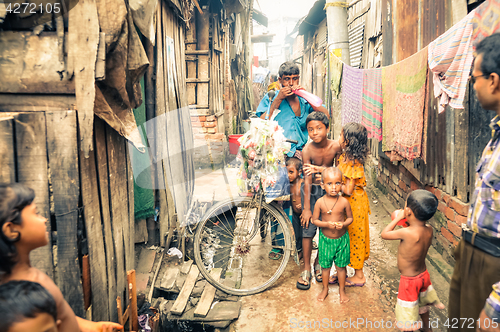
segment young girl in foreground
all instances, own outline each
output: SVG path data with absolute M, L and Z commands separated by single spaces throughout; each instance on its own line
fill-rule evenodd
M 366 279 L 363 273 L 363 269 L 364 261 L 369 258 L 369 218 L 370 210 L 368 197 L 364 189 L 366 182 L 364 171 L 364 163 L 369 151 L 367 144 L 367 130 L 363 125 L 356 123 L 348 123 L 343 128 L 340 135 L 339 142 L 343 152 L 338 161 L 338 167 L 343 174 L 344 180 L 342 187 L 342 192 L 349 202 L 352 210 L 353 221 L 348 227 L 350 242 L 350 266 L 355 269 L 355 275 L 346 280 L 346 287 L 359 286 L 364 286 Z M 329 283 L 336 283 L 335 276 L 333 276 Z
M 48 241 L 48 235 L 46 231 L 46 225 L 47 219 L 39 214 L 36 206 L 33 202 L 35 195 L 33 190 L 21 184 L 0 184 L 0 284 L 15 280 L 25 280 L 39 283 L 54 297 L 57 307 L 57 316 L 61 323 L 59 327 L 59 332 L 73 332 L 77 331 L 90 332 L 110 332 L 124 329 L 121 325 L 110 322 L 93 322 L 77 317 L 69 305 L 64 299 L 62 293 L 52 280 L 43 272 L 31 266 L 29 256 L 31 250 L 47 245 Z

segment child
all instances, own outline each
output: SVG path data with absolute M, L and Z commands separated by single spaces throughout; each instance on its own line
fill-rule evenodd
M 302 162 L 297 157 L 287 158 L 286 165 L 289 179 L 290 183 L 291 203 L 293 213 L 292 216 L 292 223 L 295 235 L 296 241 L 296 248 L 300 258 L 302 252 L 302 230 L 300 220 L 300 216 L 302 212 L 301 197 L 301 188 L 303 185 L 303 179 L 301 178 L 302 170 Z
M 345 293 L 346 267 L 350 261 L 350 252 L 349 235 L 346 228 L 353 222 L 351 208 L 348 200 L 340 195 L 342 183 L 342 174 L 338 168 L 334 167 L 328 167 L 322 173 L 322 180 L 321 187 L 325 190 L 326 194 L 317 201 L 314 209 L 313 222 L 316 226 L 320 227 L 318 255 L 320 264 L 323 270 L 323 274 L 322 278 L 323 288 L 322 292 L 318 296 L 318 301 L 324 301 L 328 293 L 328 287 L 330 271 L 333 261 L 337 268 L 340 298 L 340 303 L 345 303 L 349 301 Z
M 329 126 L 329 121 L 326 115 L 320 112 L 313 112 L 306 118 L 306 125 L 309 137 L 313 141 L 306 144 L 303 151 L 303 162 L 305 175 L 302 202 L 301 226 L 303 227 L 302 232 L 302 244 L 304 263 L 304 268 L 297 282 L 297 288 L 304 290 L 310 289 L 311 269 L 310 261 L 312 250 L 312 241 L 316 233 L 317 226 L 310 223 L 315 204 L 318 199 L 324 195 L 324 191 L 320 187 L 321 180 L 318 176 L 324 168 L 333 166 L 337 157 L 340 153 L 340 146 L 338 142 L 328 139 L 327 134 Z M 314 265 L 314 272 L 316 281 L 322 282 L 322 273 L 317 256 Z
M 426 268 L 425 259 L 432 241 L 433 229 L 425 223 L 435 214 L 438 205 L 438 201 L 435 195 L 425 190 L 415 190 L 408 197 L 404 210 L 397 210 L 395 219 L 385 227 L 381 234 L 382 238 L 386 240 L 400 240 L 397 262 L 401 275 L 396 308 L 396 318 L 398 328 L 404 331 L 414 331 L 421 328 L 425 331 L 430 331 L 428 305 L 433 305 L 440 309 L 445 308 L 438 298 L 436 292 L 432 287 L 429 274 Z M 394 230 L 397 223 L 404 218 L 408 220 L 409 227 Z M 423 326 L 418 320 L 419 312 L 422 318 Z
M 363 125 L 353 122 L 345 125 L 340 133 L 339 143 L 344 153 L 339 158 L 338 167 L 343 174 L 344 179 L 342 187 L 342 191 L 350 203 L 353 215 L 353 222 L 348 228 L 350 239 L 350 265 L 355 271 L 354 276 L 346 280 L 346 287 L 359 286 L 364 286 L 366 281 L 363 271 L 364 262 L 369 256 L 369 221 L 368 217 L 370 210 L 368 197 L 364 189 L 366 182 L 363 166 L 369 150 L 367 143 L 367 130 Z M 330 282 L 335 283 L 337 278 L 333 276 Z
M 28 281 L 11 281 L 0 286 L 0 332 L 57 332 L 60 321 L 57 320 L 57 310 L 54 298 L 40 284 Z
M 34 200 L 35 194 L 33 190 L 21 184 L 15 183 L 13 184 L 0 184 L 0 284 L 15 280 L 25 280 L 40 283 L 54 298 L 57 305 L 57 315 L 61 322 L 59 330 L 65 332 L 83 331 L 84 332 L 122 330 L 123 326 L 110 322 L 92 322 L 75 316 L 74 312 L 64 299 L 60 290 L 50 278 L 43 272 L 31 266 L 28 253 L 37 248 L 47 245 L 48 241 L 46 226 L 47 219 L 38 213 Z

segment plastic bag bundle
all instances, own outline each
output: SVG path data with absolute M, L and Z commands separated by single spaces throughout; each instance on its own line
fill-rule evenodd
M 251 121 L 250 130 L 239 139 L 240 147 L 238 157 L 244 159 L 240 170 L 238 183 L 241 191 L 246 193 L 258 191 L 261 181 L 264 188 L 271 188 L 275 186 L 279 179 L 280 169 L 285 166 L 285 162 L 284 155 L 289 151 L 291 147 L 290 143 L 287 143 L 282 129 L 276 121 L 269 121 L 254 117 Z

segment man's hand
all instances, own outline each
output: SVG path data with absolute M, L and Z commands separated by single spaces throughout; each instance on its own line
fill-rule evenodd
M 281 101 L 294 94 L 294 93 L 291 87 L 289 86 L 288 86 L 280 89 L 277 97 L 275 98 L 278 99 Z
M 335 225 L 336 223 L 336 228 L 337 230 L 341 230 L 343 227 L 343 223 L 341 222 L 336 222 Z
M 500 330 L 500 322 L 499 322 L 495 319 L 490 318 L 486 313 L 484 309 L 483 309 L 480 314 L 479 318 L 477 322 L 477 331 L 480 332 L 499 332 Z
M 310 210 L 308 209 L 304 209 L 301 215 L 301 225 L 306 228 L 308 228 L 309 224 L 311 220 L 312 214 Z

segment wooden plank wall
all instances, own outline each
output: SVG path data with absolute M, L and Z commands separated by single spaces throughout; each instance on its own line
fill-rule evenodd
M 157 136 L 154 160 L 157 164 L 157 171 L 160 206 L 160 245 L 165 245 L 165 236 L 172 222 L 178 220 L 177 228 L 182 223 L 187 212 L 194 187 L 193 146 L 193 136 L 186 89 L 186 81 L 185 42 L 184 27 L 177 17 L 166 3 L 161 3 L 158 11 L 157 24 L 157 47 L 156 116 L 156 130 Z M 177 213 L 178 219 L 174 218 Z
M 94 149 L 88 158 L 84 158 L 79 146 L 76 111 L 60 109 L 50 102 L 50 97 L 38 96 L 35 105 L 52 105 L 49 111 L 39 111 L 36 106 L 30 106 L 31 112 L 17 112 L 26 108 L 15 103 L 3 103 L 7 99 L 0 99 L 0 182 L 21 182 L 34 189 L 36 194 L 35 202 L 41 214 L 48 218 L 49 244 L 32 252 L 30 257 L 32 264 L 46 273 L 56 281 L 64 296 L 77 315 L 84 317 L 88 308 L 84 307 L 81 264 L 82 252 L 88 252 L 91 277 L 91 312 L 93 320 L 117 320 L 116 295 L 127 295 L 126 271 L 134 267 L 134 247 L 133 181 L 125 139 L 96 116 L 94 131 Z M 57 267 L 53 266 L 57 259 Z

